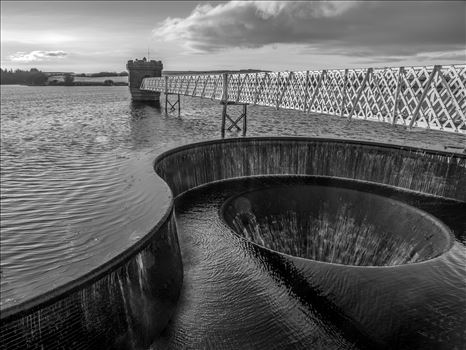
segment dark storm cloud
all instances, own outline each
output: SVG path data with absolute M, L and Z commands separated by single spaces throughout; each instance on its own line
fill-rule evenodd
M 154 35 L 165 40 L 181 42 L 191 49 L 203 52 L 214 52 L 234 47 L 247 48 L 256 48 L 271 44 L 301 44 L 315 51 L 320 50 L 324 53 L 336 53 L 348 55 L 380 55 L 399 56 L 407 56 L 431 52 L 439 52 L 464 50 L 466 41 L 466 2 L 432 1 L 416 2 L 406 1 L 354 2 L 237 2 L 233 1 L 215 6 L 205 5 L 199 6 L 186 18 L 169 18 L 162 22 L 154 31 Z

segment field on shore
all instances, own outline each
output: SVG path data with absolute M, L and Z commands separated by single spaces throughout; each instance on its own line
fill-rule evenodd
M 74 79 L 75 82 L 84 82 L 97 83 L 102 82 L 102 83 L 106 80 L 111 80 L 116 83 L 118 82 L 122 82 L 127 83 L 128 81 L 128 77 L 126 76 L 119 76 L 97 77 L 85 77 L 75 76 Z M 63 75 L 59 75 L 55 76 L 51 76 L 49 77 L 49 81 L 57 80 L 58 81 L 63 81 Z

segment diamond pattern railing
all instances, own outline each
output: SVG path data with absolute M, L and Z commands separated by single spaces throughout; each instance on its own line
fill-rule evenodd
M 352 119 L 363 119 L 403 125 L 466 133 L 466 65 L 451 65 L 445 66 L 385 68 L 352 69 L 290 72 L 270 72 L 233 74 L 201 75 L 178 75 L 144 79 L 140 88 L 144 90 L 164 92 L 224 101 L 298 110 L 336 115 Z

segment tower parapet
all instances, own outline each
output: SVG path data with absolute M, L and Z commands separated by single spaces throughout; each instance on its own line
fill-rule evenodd
M 140 90 L 139 88 L 143 79 L 149 77 L 161 77 L 163 66 L 162 62 L 153 60 L 147 61 L 145 57 L 141 60 L 137 59 L 128 61 L 126 67 L 129 73 L 129 86 L 133 102 L 134 101 L 139 101 L 152 102 L 156 104 L 156 105 L 160 105 L 160 92 L 144 91 Z

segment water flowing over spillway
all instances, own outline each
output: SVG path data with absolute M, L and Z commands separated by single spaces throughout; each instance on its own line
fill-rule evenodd
M 281 137 L 215 140 L 182 146 L 163 153 L 154 161 L 154 170 L 160 177 L 153 180 L 162 188 L 169 186 L 172 194 L 164 193 L 165 206 L 158 208 L 159 221 L 151 230 L 120 255 L 83 277 L 55 291 L 55 296 L 32 301 L 35 305 L 15 313 L 11 311 L 2 321 L 2 335 L 14 349 L 30 348 L 33 343 L 49 347 L 137 349 L 144 348 L 178 349 L 187 347 L 221 349 L 259 348 L 392 349 L 428 348 L 448 349 L 464 343 L 465 267 L 466 156 L 391 145 L 333 139 Z M 173 207 L 170 197 L 177 198 Z
M 175 204 L 185 276 L 179 304 L 173 320 L 164 334 L 156 343 L 163 347 L 182 348 L 186 343 L 196 348 L 241 348 L 247 346 L 263 348 L 391 348 L 395 349 L 426 348 L 449 348 L 463 344 L 465 337 L 462 326 L 466 320 L 461 305 L 465 307 L 465 193 L 465 158 L 383 145 L 317 139 L 265 138 L 200 143 L 170 151 L 157 159 L 155 169 L 167 182 L 178 197 Z
M 460 345 L 464 339 L 463 329 L 464 313 L 456 306 L 464 304 L 464 246 L 458 243 L 451 246 L 449 237 L 443 226 L 430 220 L 436 215 L 445 220 L 457 236 L 465 226 L 462 214 L 466 208 L 465 203 L 446 200 L 367 184 L 318 178 L 281 176 L 283 177 L 258 177 L 226 181 L 208 185 L 186 192 L 178 198 L 176 204 L 177 218 L 185 275 L 183 287 L 177 311 L 164 336 L 154 343 L 162 348 L 182 348 L 188 344 L 194 348 L 235 349 L 247 347 L 258 348 L 332 349 L 373 348 L 449 348 L 453 344 Z M 284 205 L 290 206 L 286 200 L 291 196 L 298 198 L 307 194 L 303 189 L 307 187 L 314 191 L 317 183 L 325 189 L 328 185 L 351 187 L 394 198 L 404 207 L 414 205 L 428 211 L 417 212 L 438 230 L 434 234 L 443 250 L 424 257 L 424 262 L 403 261 L 404 265 L 390 266 L 350 266 L 294 257 L 280 252 L 301 243 L 295 240 L 291 244 L 273 245 L 276 251 L 251 243 L 250 238 L 234 232 L 222 218 L 222 213 L 237 200 L 248 195 L 255 198 L 288 188 L 288 193 L 281 203 L 269 201 L 255 209 L 262 212 Z M 415 242 L 428 243 L 422 236 L 416 238 Z M 357 256 L 357 251 L 337 252 Z M 280 223 L 270 223 L 269 229 L 275 229 Z M 274 234 L 284 234 L 283 230 L 274 230 Z M 274 238 L 283 243 L 287 237 Z M 373 261 L 381 261 L 378 256 L 372 256 Z M 318 250 L 321 242 L 313 242 Z M 268 242 L 255 242 L 266 246 Z M 426 234 L 426 238 L 432 239 L 432 235 Z M 298 196 L 293 190 L 300 189 Z
M 400 202 L 384 197 L 351 189 L 312 185 L 302 186 L 287 186 L 243 193 L 230 200 L 224 208 L 223 214 L 228 224 L 239 234 L 250 240 L 267 248 L 303 258 L 347 265 L 368 266 L 390 266 L 423 261 L 436 257 L 450 247 L 450 231 L 432 217 Z M 356 184 L 347 184 L 350 188 L 354 188 Z

